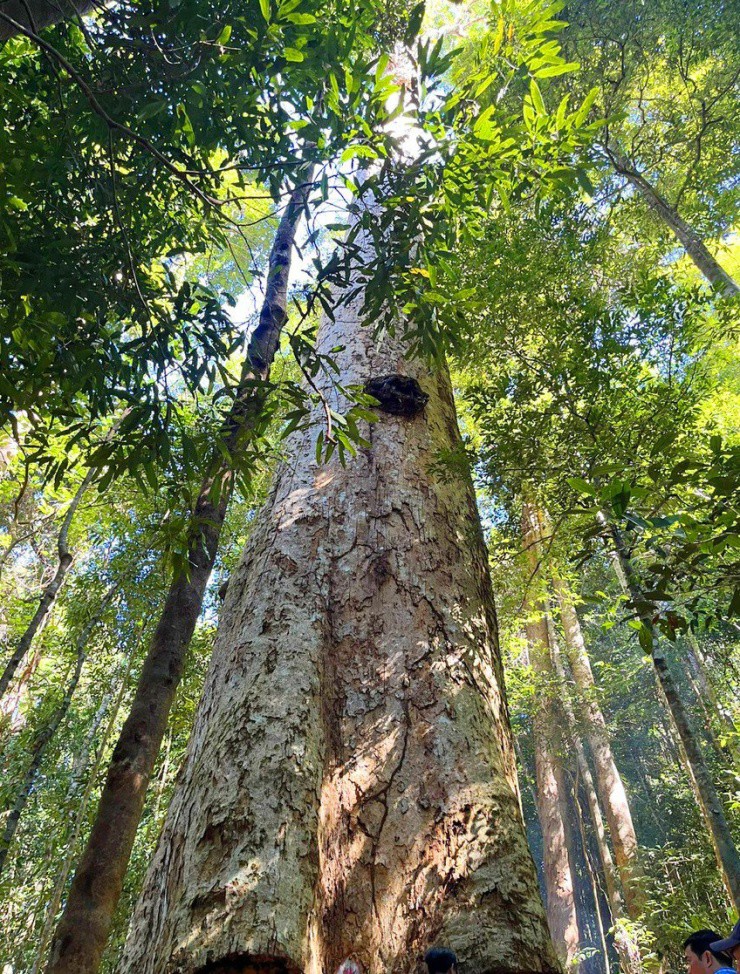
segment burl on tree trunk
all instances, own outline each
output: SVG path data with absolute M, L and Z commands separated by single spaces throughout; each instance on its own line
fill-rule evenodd
M 468 974 L 557 970 L 520 812 L 486 556 L 470 478 L 456 467 L 439 471 L 439 454 L 460 444 L 448 374 L 405 359 L 398 338 L 376 343 L 355 306 L 338 310 L 336 322 L 323 321 L 320 349 L 347 346 L 337 357 L 344 383 L 364 384 L 382 376 L 384 393 L 394 398 L 388 379 L 400 374 L 420 385 L 402 383 L 401 396 L 415 408 L 381 409 L 366 434 L 371 443 L 343 468 L 336 458 L 324 466 L 313 460 L 317 427 L 293 434 L 290 451 L 228 588 L 219 634 L 185 763 L 131 928 L 121 970 L 130 974 L 277 971 L 333 974 L 350 957 L 368 974 L 417 972 L 425 950 L 436 943 L 456 949 Z

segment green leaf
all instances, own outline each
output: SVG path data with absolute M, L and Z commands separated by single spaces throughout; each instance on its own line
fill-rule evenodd
M 540 89 L 535 80 L 531 78 L 530 85 L 530 95 L 534 106 L 538 114 L 546 115 L 546 110 Z
M 425 0 L 419 3 L 411 10 L 408 23 L 405 33 L 404 40 L 407 46 L 411 44 L 418 34 L 422 23 L 425 11 Z
M 581 125 L 586 119 L 599 94 L 599 89 L 594 87 L 588 93 L 581 106 L 575 114 L 575 118 L 574 118 L 576 125 Z
M 271 20 L 271 7 L 270 0 L 259 0 L 260 7 L 264 20 L 269 24 Z
M 296 12 L 294 13 L 289 13 L 281 17 L 282 20 L 298 25 L 309 25 L 315 23 L 317 19 L 313 14 L 301 13 Z
M 296 48 L 288 47 L 284 50 L 283 54 L 286 60 L 292 62 L 300 62 L 304 61 L 304 54 Z
M 596 492 L 593 486 L 584 479 L 579 477 L 572 477 L 567 479 L 568 484 L 576 491 L 583 495 L 596 496 Z
M 652 652 L 653 644 L 653 633 L 651 629 L 643 623 L 638 631 L 638 640 L 642 649 L 646 654 L 650 654 Z
M 534 73 L 538 78 L 548 78 L 579 70 L 581 65 L 577 62 L 568 62 L 560 64 L 547 66 L 536 70 Z

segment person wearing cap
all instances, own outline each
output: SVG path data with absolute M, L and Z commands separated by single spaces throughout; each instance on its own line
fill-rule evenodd
M 687 974 L 735 974 L 732 964 L 732 959 L 729 954 L 716 949 L 719 939 L 714 931 L 707 929 L 702 929 L 691 934 L 683 943 Z
M 457 974 L 457 956 L 452 950 L 445 948 L 431 948 L 425 955 L 424 959 L 430 974 Z
M 735 925 L 729 937 L 723 940 L 718 940 L 711 943 L 710 950 L 728 953 L 735 963 L 737 969 L 740 970 L 740 919 Z

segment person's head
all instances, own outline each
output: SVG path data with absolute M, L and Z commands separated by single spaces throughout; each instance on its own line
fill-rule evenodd
M 712 974 L 722 968 L 731 966 L 731 959 L 730 955 L 714 948 L 719 938 L 713 930 L 704 929 L 692 933 L 683 943 L 687 974 Z
M 709 947 L 715 951 L 725 952 L 731 956 L 735 963 L 737 969 L 740 971 L 740 919 L 735 925 L 729 937 L 723 940 L 714 941 Z
M 457 970 L 457 958 L 455 953 L 451 950 L 444 948 L 432 948 L 426 954 L 424 958 L 428 968 L 429 974 L 456 974 Z

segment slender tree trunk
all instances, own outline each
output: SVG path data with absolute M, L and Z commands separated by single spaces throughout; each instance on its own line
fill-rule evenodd
M 17 733 L 24 725 L 26 721 L 26 714 L 20 706 L 28 691 L 29 685 L 40 663 L 43 653 L 43 640 L 39 639 L 35 643 L 31 656 L 24 661 L 23 667 L 12 685 L 0 701 L 0 749 L 5 745 L 5 736 Z
M 580 795 L 580 772 L 581 766 L 579 759 L 578 766 L 579 772 L 576 776 L 572 789 L 579 830 L 584 863 L 589 877 L 590 889 L 595 911 L 595 915 L 601 948 L 603 966 L 605 974 L 611 974 L 609 958 L 609 950 L 606 938 L 601 908 L 602 889 L 599 881 L 599 877 L 590 853 L 584 811 Z M 625 973 L 631 969 L 624 966 L 620 954 L 620 966 Z M 603 819 L 601 824 L 603 829 Z M 601 860 L 603 866 L 603 857 Z
M 605 812 L 624 894 L 627 913 L 635 919 L 644 909 L 644 892 L 641 885 L 642 873 L 639 860 L 639 848 L 625 788 L 614 758 L 606 722 L 598 702 L 597 690 L 577 613 L 566 584 L 562 579 L 554 579 L 553 585 L 558 598 L 568 658 L 585 712 L 585 734 L 593 756 L 598 795 Z
M 540 685 L 533 724 L 538 815 L 543 835 L 545 885 L 548 924 L 561 962 L 566 968 L 571 967 L 579 948 L 580 934 L 577 918 L 572 864 L 568 847 L 565 775 L 555 746 L 556 728 L 552 705 L 552 690 L 553 676 L 546 606 L 541 599 L 529 598 L 526 629 L 530 660 Z M 533 578 L 539 562 L 541 533 L 536 509 L 529 503 L 523 505 L 522 526 L 524 546 Z
M 554 633 L 550 632 L 550 646 L 553 669 L 562 690 L 559 698 L 566 721 L 568 736 L 575 753 L 580 780 L 586 797 L 602 868 L 608 901 L 614 928 L 614 942 L 624 974 L 635 974 L 643 969 L 638 946 L 623 921 L 627 913 L 625 906 L 625 897 L 609 844 L 596 785 L 588 761 L 584 746 L 580 738 L 577 719 L 570 693 L 570 682 Z M 588 862 L 588 852 L 584 836 L 584 854 Z M 598 897 L 594 898 L 598 911 Z
M 705 760 L 689 713 L 682 698 L 656 634 L 652 640 L 650 653 L 656 674 L 681 745 L 683 762 L 691 780 L 698 803 L 704 817 L 722 875 L 734 906 L 740 913 L 740 856 L 733 840 L 720 798 Z M 631 602 L 642 622 L 652 631 L 652 620 L 647 610 L 640 609 L 646 604 L 620 532 L 616 526 L 603 517 L 601 522 L 606 524 L 610 540 L 618 558 Z
M 378 379 L 379 419 L 365 433 L 370 443 L 343 467 L 336 455 L 323 466 L 313 459 L 323 408 L 314 410 L 312 428 L 293 433 L 288 456 L 229 584 L 216 645 L 182 773 L 131 926 L 121 969 L 125 974 L 282 972 L 333 973 L 349 958 L 367 974 L 416 972 L 425 949 L 434 942 L 454 948 L 472 974 L 556 969 L 520 812 L 487 562 L 470 477 L 453 471 L 438 481 L 432 472 L 440 451 L 458 448 L 460 442 L 448 373 L 405 358 L 400 336 L 378 338 L 360 321 L 361 296 L 319 327 L 320 351 L 345 346 L 336 356 L 344 385 Z M 335 410 L 344 405 L 324 377 L 317 379 Z
M 715 289 L 726 296 L 734 296 L 740 293 L 740 288 L 730 275 L 724 270 L 696 232 L 658 192 L 643 175 L 639 173 L 625 156 L 607 145 L 605 151 L 616 172 L 625 177 L 641 196 L 653 212 L 670 228 L 700 272 Z
M 707 673 L 701 651 L 694 635 L 690 633 L 686 636 L 685 653 L 688 665 L 688 670 L 700 702 L 708 714 L 708 723 L 709 731 L 713 734 L 711 717 L 714 716 L 721 725 L 727 736 L 726 748 L 736 768 L 740 770 L 740 738 L 736 724 L 730 711 L 723 705 L 714 688 L 710 677 Z
M 66 886 L 67 880 L 72 868 L 83 826 L 87 819 L 87 810 L 105 749 L 107 743 L 113 731 L 127 685 L 133 654 L 130 654 L 120 679 L 119 689 L 103 733 L 82 795 L 75 801 L 80 783 L 89 763 L 90 747 L 100 723 L 104 718 L 112 699 L 112 691 L 107 692 L 93 720 L 93 736 L 88 735 L 83 757 L 73 765 L 72 778 L 67 798 L 74 802 L 74 831 L 67 844 L 67 852 L 55 880 L 54 887 L 46 911 L 46 916 L 31 973 L 36 974 L 42 969 L 47 957 L 47 953 Z
M 24 778 L 7 813 L 3 835 L 0 839 L 0 873 L 2 873 L 10 847 L 48 747 L 69 709 L 75 691 L 78 685 L 86 657 L 86 648 L 91 633 L 100 620 L 113 594 L 112 590 L 107 593 L 95 615 L 82 630 L 76 644 L 76 662 L 72 677 L 60 702 L 43 728 L 36 737 L 31 752 L 31 761 Z
M 26 630 L 21 637 L 0 678 L 0 698 L 4 695 L 19 666 L 29 650 L 35 637 L 42 631 L 47 622 L 74 559 L 68 548 L 68 536 L 72 521 L 85 493 L 94 478 L 94 471 L 90 470 L 82 482 L 70 504 L 61 527 L 57 542 L 58 562 L 54 576 L 44 589 L 37 609 Z
M 154 810 L 154 822 L 158 821 L 161 807 L 162 800 L 169 772 L 172 738 L 172 731 L 167 738 L 164 759 L 157 788 Z
M 258 325 L 250 340 L 244 376 L 224 428 L 222 450 L 215 451 L 216 458 L 201 485 L 190 523 L 187 570 L 175 575 L 141 673 L 130 712 L 114 750 L 93 827 L 74 878 L 67 903 L 52 944 L 48 974 L 93 974 L 98 969 L 120 894 L 144 803 L 147 787 L 165 733 L 168 717 L 217 552 L 233 484 L 234 472 L 261 423 L 270 368 L 287 314 L 287 285 L 296 227 L 305 202 L 305 184 L 295 190 L 278 227 L 270 256 L 265 296 Z

